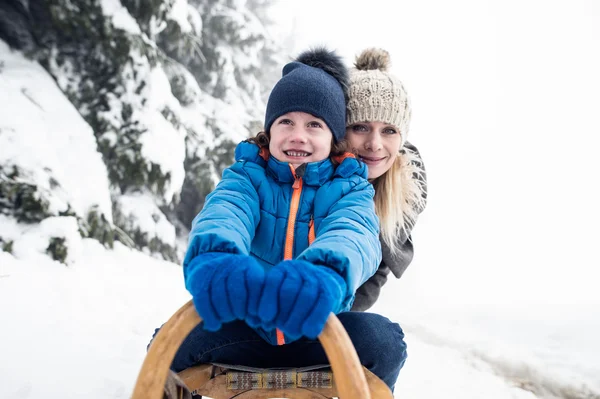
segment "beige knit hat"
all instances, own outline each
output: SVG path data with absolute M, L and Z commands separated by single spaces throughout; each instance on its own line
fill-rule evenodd
M 360 122 L 376 121 L 390 124 L 396 126 L 400 131 L 403 145 L 406 141 L 411 114 L 410 102 L 402 83 L 388 72 L 390 61 L 389 53 L 382 49 L 371 48 L 365 50 L 356 58 L 355 67 L 351 69 L 350 74 L 349 101 L 347 107 L 347 126 Z

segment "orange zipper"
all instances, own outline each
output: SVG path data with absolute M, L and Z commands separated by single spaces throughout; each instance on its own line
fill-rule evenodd
M 291 201 L 286 234 L 286 240 L 284 250 L 284 260 L 289 260 L 293 259 L 294 230 L 296 218 L 299 206 L 303 185 L 302 178 L 297 176 L 292 165 L 289 165 L 295 178 L 292 188 L 293 190 Z M 285 344 L 285 340 L 283 332 L 278 329 L 276 330 L 277 338 L 277 344 L 281 345 Z
M 286 240 L 284 254 L 284 260 L 289 260 L 293 259 L 293 252 L 294 234 L 295 222 L 298 210 L 303 184 L 302 178 L 296 177 L 295 181 L 293 185 L 293 192 L 291 202 L 286 235 Z

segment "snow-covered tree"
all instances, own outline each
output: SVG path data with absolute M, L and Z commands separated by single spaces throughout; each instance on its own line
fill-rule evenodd
M 8 0 L 0 4 L 0 38 L 9 46 L 42 65 L 91 129 L 108 178 L 105 189 L 109 193 L 111 207 L 91 206 L 83 211 L 66 201 L 63 208 L 52 208 L 52 183 L 44 185 L 14 158 L 0 157 L 0 212 L 22 223 L 36 223 L 53 216 L 68 215 L 76 218 L 82 236 L 96 238 L 109 247 L 115 239 L 142 250 L 175 261 L 179 261 L 188 226 L 203 204 L 204 198 L 214 187 L 224 168 L 232 162 L 235 143 L 261 130 L 265 93 L 277 78 L 283 61 L 280 45 L 270 37 L 265 27 L 270 1 L 212 0 L 47 0 L 34 2 Z M 61 182 L 50 171 L 48 181 Z M 9 238 L 2 238 L 3 245 L 8 246 Z

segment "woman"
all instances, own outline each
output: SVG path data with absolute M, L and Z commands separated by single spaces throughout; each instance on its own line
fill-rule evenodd
M 426 176 L 422 160 L 416 147 L 406 141 L 411 114 L 410 103 L 402 83 L 389 72 L 390 56 L 384 49 L 367 49 L 356 58 L 355 67 L 350 73 L 349 101 L 347 109 L 347 123 L 346 138 L 356 153 L 368 166 L 368 178 L 375 187 L 375 208 L 381 224 L 380 233 L 383 259 L 376 273 L 357 290 L 353 311 L 364 311 L 371 307 L 376 301 L 390 271 L 399 279 L 413 259 L 413 246 L 410 235 L 418 215 L 424 210 L 426 203 Z

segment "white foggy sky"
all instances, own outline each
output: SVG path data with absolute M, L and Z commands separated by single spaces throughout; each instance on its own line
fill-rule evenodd
M 419 147 L 427 166 L 430 200 L 414 232 L 416 258 L 397 287 L 428 299 L 464 303 L 600 303 L 597 283 L 600 276 L 600 256 L 597 249 L 600 233 L 599 155 L 600 129 L 600 2 L 591 0 L 559 1 L 497 1 L 465 0 L 451 1 L 319 1 L 287 2 L 274 12 L 281 26 L 279 34 L 293 32 L 295 47 L 289 51 L 290 57 L 313 45 L 324 44 L 339 51 L 349 62 L 365 47 L 378 46 L 390 51 L 393 72 L 402 80 L 412 99 L 413 115 L 409 139 Z

